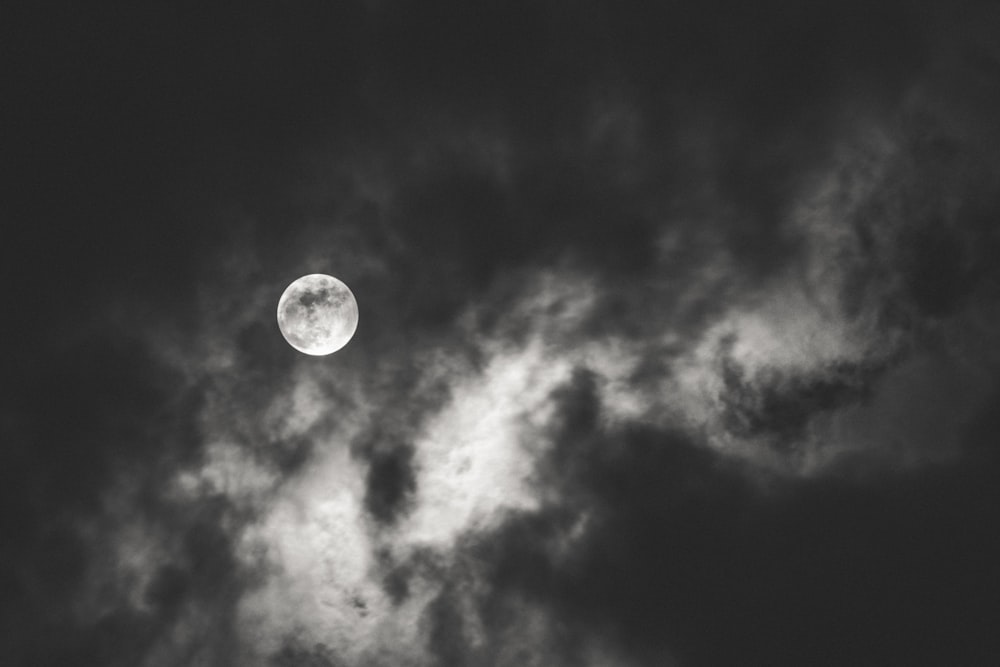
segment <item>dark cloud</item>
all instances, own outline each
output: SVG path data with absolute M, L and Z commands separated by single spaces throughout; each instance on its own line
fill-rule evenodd
M 230 535 L 221 526 L 226 508 L 219 502 L 198 507 L 196 517 L 176 518 L 163 527 L 172 540 L 178 540 L 179 544 L 171 560 L 155 569 L 142 592 L 144 610 L 122 605 L 85 622 L 86 644 L 82 650 L 84 655 L 92 655 L 93 664 L 122 665 L 133 664 L 152 658 L 167 663 L 201 660 L 220 665 L 235 664 L 238 644 L 235 634 L 233 606 L 242 590 L 253 581 L 234 559 Z M 116 576 L 129 576 L 123 572 L 116 572 Z
M 271 666 L 276 667 L 335 667 L 338 663 L 334 661 L 332 651 L 323 644 L 317 644 L 310 648 L 303 648 L 290 644 L 285 646 L 278 652 L 271 657 Z
M 399 446 L 390 451 L 376 453 L 369 463 L 365 501 L 366 508 L 378 521 L 391 522 L 397 513 L 404 509 L 408 497 L 412 495 L 416 482 L 412 468 L 413 448 L 406 446 Z
M 540 483 L 559 486 L 558 502 L 541 513 L 513 518 L 474 553 L 486 562 L 489 595 L 502 599 L 513 591 L 548 607 L 580 637 L 607 632 L 640 659 L 668 650 L 684 664 L 811 664 L 878 663 L 899 659 L 923 665 L 950 659 L 973 664 L 985 660 L 998 648 L 984 616 L 997 592 L 989 573 L 1000 543 L 988 528 L 1000 500 L 992 483 L 997 471 L 992 453 L 959 466 L 931 469 L 919 474 L 883 474 L 873 478 L 835 477 L 818 480 L 751 482 L 741 471 L 684 436 L 636 425 L 613 430 L 596 427 L 602 410 L 591 374 L 581 370 L 557 395 L 556 446 Z M 550 549 L 570 521 L 587 516 L 587 528 L 564 557 Z
M 220 522 L 227 509 L 217 503 L 178 507 L 164 501 L 158 490 L 166 474 L 198 460 L 197 441 L 191 419 L 199 404 L 199 397 L 186 391 L 179 377 L 144 352 L 134 341 L 88 337 L 83 343 L 69 344 L 20 388 L 20 420 L 5 451 L 3 521 L 7 547 L 3 554 L 6 589 L 3 652 L 7 659 L 24 664 L 126 665 L 156 653 L 184 661 L 182 655 L 210 654 L 229 641 L 226 630 L 231 618 L 226 602 L 246 583 L 232 559 L 230 538 Z M 161 530 L 172 544 L 140 593 L 145 609 L 136 609 L 119 598 L 133 574 L 121 566 L 114 533 L 106 530 L 109 521 L 139 521 L 147 527 L 148 548 L 154 549 Z M 193 611 L 214 617 L 199 630 L 202 645 L 172 645 L 170 629 L 194 623 L 188 616 Z M 131 509 L 108 504 L 125 477 L 139 489 L 129 498 Z M 101 601 L 93 611 L 87 601 L 95 597 Z M 217 657 L 213 664 L 226 664 L 226 658 Z
M 726 428 L 739 437 L 763 436 L 779 447 L 787 447 L 801 441 L 806 427 L 818 414 L 863 401 L 871 395 L 872 386 L 885 369 L 857 364 L 836 363 L 813 374 L 787 376 L 780 371 L 769 369 L 749 379 L 745 370 L 730 358 L 723 358 L 721 373 L 724 384 L 722 418 Z

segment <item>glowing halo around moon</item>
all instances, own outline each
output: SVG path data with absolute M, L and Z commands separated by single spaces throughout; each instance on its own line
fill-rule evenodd
M 340 350 L 351 340 L 357 328 L 359 317 L 357 301 L 347 285 L 335 277 L 323 274 L 310 274 L 297 279 L 288 286 L 280 297 L 277 310 L 278 326 L 285 340 L 295 349 L 308 355 L 324 356 Z

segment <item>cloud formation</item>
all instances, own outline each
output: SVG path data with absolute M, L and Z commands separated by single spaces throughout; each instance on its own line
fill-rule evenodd
M 998 16 L 976 8 L 973 21 L 934 4 L 685 5 L 657 8 L 550 2 L 498 6 L 378 2 L 291 11 L 260 7 L 225 16 L 142 4 L 97 17 L 71 8 L 25 18 L 26 36 L 16 42 L 21 97 L 10 154 L 20 161 L 8 218 L 26 233 L 0 252 L 19 289 L 10 306 L 21 326 L 5 332 L 0 493 L 5 538 L 0 549 L 0 658 L 12 664 L 272 666 L 467 665 L 983 664 L 996 653 L 997 484 L 998 252 L 1000 55 L 990 41 Z M 362 315 L 354 341 L 331 358 L 307 358 L 286 346 L 273 321 L 280 291 L 298 275 L 332 272 L 356 293 Z

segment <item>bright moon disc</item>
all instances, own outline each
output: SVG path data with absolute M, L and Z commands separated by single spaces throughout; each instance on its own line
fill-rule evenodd
M 297 279 L 286 288 L 278 303 L 277 316 L 279 329 L 288 343 L 297 350 L 310 355 L 321 356 L 333 353 L 345 346 L 353 336 L 358 325 L 359 313 L 356 299 L 346 284 L 334 277 L 323 274 L 310 274 Z

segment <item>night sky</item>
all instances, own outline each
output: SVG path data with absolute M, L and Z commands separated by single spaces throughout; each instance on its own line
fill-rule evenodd
M 1000 5 L 974 2 L 606 2 L 579 0 L 174 3 L 139 1 L 123 3 L 31 3 L 2 12 L 1 134 L 0 271 L 6 287 L 0 350 L 0 665 L 12 667 L 629 667 L 997 665 L 1000 640 Z M 352 342 L 329 357 L 305 356 L 288 345 L 277 328 L 276 303 L 288 283 L 309 272 L 336 275 L 356 294 L 361 319 Z

